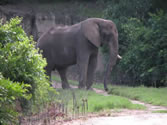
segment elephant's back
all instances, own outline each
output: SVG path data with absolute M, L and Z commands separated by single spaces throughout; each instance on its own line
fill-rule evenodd
M 80 38 L 79 37 L 79 25 L 72 25 L 74 26 L 58 27 L 54 27 L 52 28 L 44 34 L 43 35 L 40 39 L 39 38 L 38 44 L 39 42 L 38 47 L 43 50 L 43 53 L 44 57 L 49 58 L 54 62 L 56 67 L 66 66 L 76 64 L 76 51 L 77 43 Z

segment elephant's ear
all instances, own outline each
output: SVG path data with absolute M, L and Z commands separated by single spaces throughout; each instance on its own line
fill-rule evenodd
M 100 47 L 101 41 L 100 43 L 100 39 L 99 26 L 92 20 L 86 20 L 84 21 L 83 21 L 81 25 L 81 29 L 85 37 L 93 44 L 97 47 Z

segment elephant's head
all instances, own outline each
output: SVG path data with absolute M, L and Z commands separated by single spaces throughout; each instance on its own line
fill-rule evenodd
M 103 45 L 104 44 L 108 44 L 110 52 L 111 66 L 113 66 L 115 64 L 118 57 L 118 34 L 116 26 L 112 21 L 108 20 L 101 19 L 97 18 L 91 18 L 82 22 L 82 23 L 81 27 L 83 32 L 85 36 L 91 43 L 97 47 L 99 47 Z
M 117 58 L 121 58 L 118 54 L 118 32 L 116 26 L 112 21 L 108 20 L 101 19 L 97 18 L 91 18 L 82 22 L 81 27 L 84 34 L 87 39 L 93 44 L 97 47 L 99 47 L 103 45 L 104 44 L 108 44 L 110 53 L 110 57 L 108 67 L 107 65 L 108 69 L 107 68 L 106 73 L 110 71 L 109 69 L 113 70 L 112 69 L 112 68 L 116 63 Z M 107 87 L 105 82 L 104 85 L 104 86 L 107 91 Z M 106 77 L 105 80 L 106 81 Z

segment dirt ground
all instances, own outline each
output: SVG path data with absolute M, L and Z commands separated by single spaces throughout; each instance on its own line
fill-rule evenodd
M 142 114 L 130 115 L 128 114 L 124 116 L 108 117 L 99 117 L 89 118 L 85 120 L 81 119 L 83 120 L 78 120 L 72 121 L 62 124 L 63 125 L 167 125 L 167 114 L 155 114 L 151 113 L 145 114 L 146 113 Z

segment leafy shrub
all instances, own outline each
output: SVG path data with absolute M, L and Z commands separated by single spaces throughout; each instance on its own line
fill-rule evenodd
M 0 102 L 0 106 L 3 106 L 4 104 L 8 104 L 8 102 L 10 102 L 12 96 L 12 100 L 13 99 L 10 104 L 5 107 L 4 107 L 4 111 L 6 111 L 3 119 L 7 118 L 9 121 L 10 119 L 9 117 L 17 116 L 16 115 L 12 113 L 7 111 L 7 109 L 13 109 L 12 104 L 15 104 L 15 99 L 19 100 L 21 103 L 22 109 L 29 108 L 28 106 L 29 102 L 34 102 L 31 104 L 36 104 L 36 106 L 42 103 L 53 100 L 49 97 L 49 93 L 54 95 L 56 91 L 52 88 L 50 87 L 49 82 L 45 74 L 44 68 L 46 64 L 46 62 L 39 53 L 38 49 L 35 48 L 35 43 L 32 38 L 27 37 L 26 33 L 24 31 L 20 25 L 21 19 L 17 17 L 12 19 L 11 18 L 10 22 L 6 22 L 5 24 L 0 23 L 0 71 L 3 77 L 4 77 L 0 82 L 0 88 L 3 90 L 0 96 L 2 96 L 1 97 L 2 102 Z M 27 101 L 27 98 L 24 98 L 26 93 L 33 96 L 32 101 Z M 9 92 L 10 96 L 8 96 L 3 92 L 7 92 L 5 91 Z M 7 98 L 4 100 L 2 100 L 3 98 Z M 8 111 L 13 111 L 14 113 L 14 110 L 10 110 Z M 29 87 L 27 89 L 27 86 L 31 86 Z M 8 115 L 13 114 L 10 116 Z
M 125 33 L 123 27 L 122 29 L 122 24 L 126 24 L 129 18 L 138 18 L 143 20 L 146 16 L 147 17 L 149 10 L 151 7 L 151 0 L 146 0 L 148 1 L 142 0 L 119 0 L 121 1 L 113 0 L 108 0 L 108 6 L 104 11 L 104 18 L 106 18 L 112 20 L 116 23 L 118 29 L 119 35 L 120 53 L 124 53 L 126 51 L 129 41 L 128 43 L 127 37 Z
M 123 58 L 117 66 L 113 69 L 112 76 L 112 81 L 122 84 L 137 85 L 142 84 L 150 86 L 162 86 L 167 85 L 165 73 L 166 71 L 166 49 L 165 51 L 166 45 L 165 41 L 166 37 L 166 14 L 164 13 L 167 10 L 162 6 L 165 1 L 160 1 L 158 2 L 154 0 L 150 0 L 146 1 L 142 0 L 141 1 L 135 0 L 131 1 L 131 0 L 118 1 L 112 0 L 114 1 L 105 0 L 108 2 L 108 6 L 104 12 L 104 18 L 113 20 L 116 24 L 118 29 L 119 35 L 119 49 L 120 47 L 119 53 Z M 164 12 L 160 11 L 157 15 L 156 13 L 159 8 L 163 9 Z M 151 14 L 148 12 L 153 12 L 156 14 Z
M 2 77 L 0 73 L 0 124 L 9 124 L 9 121 L 14 123 L 18 120 L 16 119 L 18 115 L 18 114 L 16 110 L 16 106 L 15 103 L 16 99 L 20 98 L 21 97 L 25 98 L 26 99 L 30 99 L 31 95 L 32 94 L 27 94 L 28 88 L 31 87 L 27 84 L 21 83 L 21 84 L 17 82 L 13 82 L 9 80 Z
M 0 70 L 5 78 L 8 78 L 13 81 L 22 82 L 29 84 L 32 86 L 30 90 L 30 91 L 33 95 L 35 88 L 37 88 L 38 83 L 39 84 L 43 84 L 47 83 L 48 85 L 48 81 L 46 79 L 45 73 L 43 68 L 45 67 L 46 63 L 46 62 L 42 57 L 42 55 L 38 54 L 38 50 L 35 47 L 35 43 L 32 38 L 29 39 L 26 35 L 24 31 L 21 26 L 17 25 L 22 21 L 18 18 L 14 18 L 10 21 L 3 25 L 1 23 L 0 30 L 0 49 L 1 47 L 0 54 Z
M 134 18 L 131 18 L 127 24 L 123 25 L 125 31 L 129 42 L 128 51 L 123 55 L 124 57 L 120 64 L 123 70 L 129 75 L 134 78 L 134 82 L 136 82 L 150 86 L 150 85 L 158 87 L 161 86 L 167 85 L 167 79 L 165 74 L 167 71 L 167 49 L 166 51 L 167 43 L 166 41 L 167 37 L 167 14 L 166 14 L 161 11 L 160 11 L 156 14 L 150 14 L 150 18 L 148 20 L 147 24 L 146 24 L 138 19 Z
M 104 18 L 112 20 L 115 22 L 118 30 L 119 36 L 119 53 L 123 58 L 124 53 L 125 53 L 128 51 L 129 43 L 127 32 L 125 31 L 123 26 L 124 24 L 126 25 L 130 17 L 131 18 L 136 18 L 142 20 L 146 20 L 144 19 L 148 17 L 148 13 L 151 7 L 152 7 L 151 0 L 144 1 L 144 0 L 139 1 L 137 0 L 124 0 L 120 1 L 114 0 L 105 0 L 107 3 L 107 7 L 104 11 Z M 114 67 L 111 73 L 111 79 L 112 83 L 119 84 L 131 84 L 131 81 L 134 81 L 129 74 L 129 76 L 126 75 L 125 77 L 125 72 L 123 67 L 119 65 L 114 66 Z M 103 52 L 105 55 L 105 57 L 107 57 L 106 55 L 108 55 L 107 48 L 103 47 Z M 119 61 L 117 61 L 117 63 L 121 62 Z M 128 64 L 127 67 L 129 66 Z M 107 58 L 106 59 L 107 61 Z

